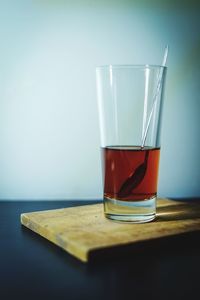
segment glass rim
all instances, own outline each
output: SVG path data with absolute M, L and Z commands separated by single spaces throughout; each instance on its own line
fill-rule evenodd
M 167 66 L 158 65 L 154 64 L 111 64 L 107 65 L 104 65 L 96 66 L 96 70 L 101 69 L 152 69 L 156 68 L 161 69 L 159 68 L 166 69 L 167 69 Z

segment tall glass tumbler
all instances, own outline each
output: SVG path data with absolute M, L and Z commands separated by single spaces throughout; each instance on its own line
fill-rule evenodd
M 160 134 L 163 100 L 163 93 L 166 74 L 166 67 L 155 65 L 110 65 L 96 68 L 97 88 L 97 92 L 99 115 L 101 139 L 102 162 L 104 195 L 104 212 L 106 217 L 110 219 L 125 222 L 141 223 L 150 221 L 154 219 L 156 214 L 156 205 L 158 174 L 160 151 Z

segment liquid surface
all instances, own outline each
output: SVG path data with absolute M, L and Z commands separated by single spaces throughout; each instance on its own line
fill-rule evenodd
M 104 171 L 104 198 L 117 199 L 123 201 L 133 201 L 149 199 L 153 197 L 157 194 L 157 190 L 158 170 L 159 165 L 160 149 L 158 148 L 144 147 L 142 150 L 141 147 L 133 146 L 113 146 L 109 147 L 102 148 L 102 152 Z

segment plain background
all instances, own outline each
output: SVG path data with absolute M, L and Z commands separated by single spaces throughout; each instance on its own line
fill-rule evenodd
M 168 0 L 164 1 L 156 0 L 115 1 L 97 0 L 93 1 L 29 0 L 0 0 L 0 175 L 0 199 L 96 199 L 102 197 L 101 167 L 99 146 L 100 141 L 96 95 L 95 66 L 107 64 L 139 64 L 144 63 L 161 64 L 165 45 L 169 44 L 170 48 L 162 130 L 162 144 L 158 195 L 164 197 L 196 197 L 200 195 L 200 161 L 199 157 L 200 131 L 199 121 L 200 107 L 199 85 L 200 79 L 200 1 Z

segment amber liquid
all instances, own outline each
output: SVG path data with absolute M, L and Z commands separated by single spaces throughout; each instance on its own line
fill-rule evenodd
M 105 177 L 104 178 L 104 197 L 106 198 L 115 199 L 123 201 L 134 201 L 150 199 L 156 196 L 157 192 L 157 188 L 158 170 L 159 165 L 160 149 L 158 148 L 144 147 L 142 150 L 141 147 L 133 146 L 115 146 L 111 147 L 102 148 L 102 151 Z

